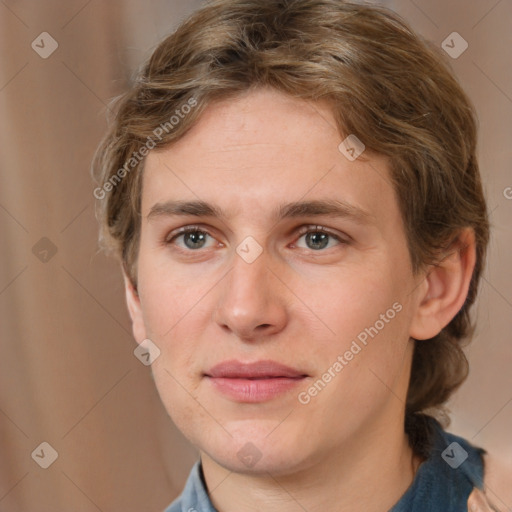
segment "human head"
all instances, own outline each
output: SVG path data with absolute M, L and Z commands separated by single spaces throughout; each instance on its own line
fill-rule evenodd
M 432 339 L 416 341 L 406 409 L 411 413 L 442 405 L 466 377 L 467 363 L 460 345 L 471 333 L 469 310 L 475 299 L 488 239 L 488 222 L 476 156 L 476 126 L 474 113 L 469 101 L 438 52 L 414 34 L 400 18 L 386 9 L 334 0 L 217 0 L 197 11 L 157 47 L 130 90 L 119 99 L 114 124 L 98 152 L 96 163 L 101 184 L 98 191 L 104 239 L 116 251 L 131 282 L 137 288 L 137 260 L 140 236 L 140 212 L 145 152 L 172 146 L 192 129 L 210 105 L 262 87 L 268 87 L 298 99 L 330 104 L 341 140 L 352 133 L 364 143 L 367 154 L 383 155 L 389 160 L 390 176 L 401 213 L 413 271 L 417 274 L 439 261 L 464 227 L 471 227 L 475 232 L 476 262 L 465 304 L 452 320 Z

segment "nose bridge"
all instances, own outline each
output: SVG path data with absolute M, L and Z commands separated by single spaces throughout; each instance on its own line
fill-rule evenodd
M 262 307 L 267 300 L 269 293 L 269 271 L 268 267 L 269 263 L 269 254 L 262 251 L 258 256 L 253 259 L 247 259 L 240 253 L 244 247 L 243 242 L 237 249 L 237 253 L 234 255 L 232 267 L 224 294 L 226 302 L 235 301 L 232 305 L 241 311 L 245 309 L 253 314 Z M 252 249 L 250 248 L 247 254 L 250 254 Z
M 252 241 L 245 241 L 238 246 L 233 258 L 231 269 L 220 289 L 220 295 L 215 312 L 215 320 L 219 325 L 232 331 L 240 337 L 251 338 L 263 330 L 267 333 L 274 332 L 282 328 L 284 324 L 286 315 L 281 298 L 279 289 L 279 282 L 268 267 L 272 266 L 271 254 L 261 249 L 257 255 Z

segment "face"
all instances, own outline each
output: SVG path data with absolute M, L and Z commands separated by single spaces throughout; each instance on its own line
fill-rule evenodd
M 404 406 L 412 354 L 409 336 L 418 300 L 400 212 L 390 181 L 387 159 L 366 151 L 352 162 L 338 148 L 341 140 L 329 105 L 293 99 L 275 91 L 261 89 L 232 99 L 211 104 L 191 131 L 171 147 L 149 153 L 144 169 L 140 250 L 138 261 L 138 296 L 128 294 L 136 341 L 148 338 L 161 350 L 151 369 L 166 410 L 180 429 L 201 452 L 233 472 L 268 471 L 284 474 L 303 469 L 329 457 L 371 444 L 382 426 L 398 419 Z

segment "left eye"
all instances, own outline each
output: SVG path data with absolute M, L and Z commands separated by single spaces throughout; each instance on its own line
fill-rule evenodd
M 344 242 L 336 235 L 327 231 L 320 227 L 318 227 L 313 229 L 309 229 L 301 234 L 299 240 L 304 237 L 306 245 L 305 249 L 310 249 L 316 251 L 324 249 L 329 246 L 329 242 L 333 241 L 337 242 L 333 245 L 338 245 Z M 297 244 L 298 248 L 300 246 Z

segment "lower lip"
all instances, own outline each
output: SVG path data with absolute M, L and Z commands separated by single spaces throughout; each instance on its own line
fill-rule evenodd
M 289 378 L 281 377 L 277 378 L 257 379 L 227 378 L 215 378 L 207 376 L 207 378 L 218 391 L 236 401 L 250 403 L 263 402 L 271 399 L 292 389 L 304 381 L 305 377 Z

